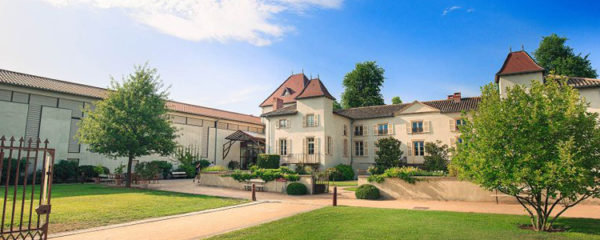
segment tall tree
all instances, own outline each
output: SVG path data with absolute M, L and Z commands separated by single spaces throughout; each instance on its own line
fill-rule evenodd
M 333 103 L 333 110 L 338 110 L 342 109 L 342 107 L 340 103 L 336 100 L 334 100 Z
M 578 92 L 566 83 L 566 79 L 549 79 L 545 84 L 533 80 L 530 88 L 526 89 L 520 85 L 508 89 L 506 98 L 501 98 L 496 84 L 490 84 L 482 87 L 482 98 L 477 110 L 466 118 L 466 124 L 460 128 L 462 142 L 457 145 L 457 153 L 451 163 L 459 176 L 473 181 L 490 190 L 496 190 L 514 197 L 528 211 L 534 229 L 538 231 L 550 231 L 556 219 L 568 209 L 590 197 L 600 197 L 600 130 L 597 120 L 598 114 L 587 112 L 587 104 L 580 97 Z M 561 207 L 552 219 L 550 216 L 557 205 Z
M 402 104 L 402 101 L 399 96 L 396 96 L 391 99 L 393 105 L 394 104 Z
M 377 148 L 375 159 L 375 163 L 376 167 L 380 170 L 384 170 L 389 168 L 401 166 L 401 159 L 403 152 L 400 147 L 401 147 L 401 141 L 393 137 L 389 137 L 387 138 L 383 138 L 374 143 Z
M 357 63 L 354 70 L 345 75 L 343 82 L 345 89 L 342 95 L 342 106 L 345 108 L 360 107 L 378 105 L 384 105 L 384 100 L 380 92 L 384 81 L 384 69 L 378 66 L 375 61 L 367 61 L 362 63 Z
M 588 59 L 589 53 L 583 57 L 581 53 L 575 54 L 573 49 L 565 44 L 568 39 L 565 37 L 560 37 L 556 34 L 552 34 L 543 38 L 537 50 L 535 50 L 534 55 L 537 62 L 548 71 L 555 71 L 556 74 L 560 75 L 576 77 L 583 77 L 596 78 L 598 75 L 595 69 L 592 68 L 590 60 Z
M 86 117 L 82 119 L 77 137 L 81 143 L 89 144 L 89 151 L 113 157 L 128 157 L 126 186 L 130 188 L 132 177 L 132 162 L 137 157 L 151 154 L 170 155 L 175 149 L 176 129 L 171 125 L 167 115 L 168 109 L 165 104 L 168 96 L 167 90 L 162 90 L 163 86 L 156 69 L 151 69 L 145 66 L 135 66 L 135 72 L 129 75 L 120 83 L 111 78 L 111 87 L 106 99 L 96 102 L 93 110 L 89 107 L 85 109 Z

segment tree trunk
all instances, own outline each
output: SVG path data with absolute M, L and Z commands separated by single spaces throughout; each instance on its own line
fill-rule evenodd
M 132 167 L 133 157 L 131 154 L 128 159 L 127 172 L 127 174 L 126 187 L 129 188 L 131 187 L 132 179 Z

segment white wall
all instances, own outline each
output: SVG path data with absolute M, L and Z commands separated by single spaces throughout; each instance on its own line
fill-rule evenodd
M 12 135 L 17 139 L 24 136 L 25 132 L 28 107 L 27 104 L 0 101 L 0 136 L 4 135 L 8 140 Z
M 39 134 L 40 139 L 49 139 L 49 148 L 54 148 L 56 152 L 55 157 L 55 161 L 67 159 L 68 153 L 69 136 L 71 119 L 71 110 L 48 107 L 42 107 L 42 111 Z
M 539 81 L 543 81 L 543 73 L 541 72 L 536 72 L 538 73 L 518 74 L 514 75 L 500 76 L 499 81 L 499 87 L 501 96 L 506 96 L 506 92 L 505 89 L 509 87 L 513 87 L 518 84 L 524 86 L 528 89 L 531 85 L 531 81 L 534 80 Z

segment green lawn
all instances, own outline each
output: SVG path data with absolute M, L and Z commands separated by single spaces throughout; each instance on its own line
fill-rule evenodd
M 330 182 L 331 186 L 336 186 L 340 187 L 349 186 L 355 186 L 359 185 L 356 183 L 359 181 L 355 180 L 350 180 L 352 181 L 332 181 Z
M 600 220 L 565 218 L 561 219 L 559 224 L 570 228 L 567 232 L 553 233 L 540 233 L 519 229 L 519 225 L 528 223 L 528 218 L 524 216 L 493 214 L 485 214 L 446 212 L 422 210 L 407 210 L 349 207 L 328 207 L 321 209 L 253 227 L 214 237 L 213 239 L 479 239 L 600 239 Z
M 358 187 L 346 187 L 342 189 L 349 191 L 354 191 L 355 192 L 356 191 Z
M 93 227 L 126 222 L 148 218 L 179 214 L 184 213 L 239 204 L 246 201 L 242 200 L 160 191 L 120 188 L 91 184 L 54 184 L 52 188 L 52 212 L 50 216 L 50 232 L 59 232 Z M 17 203 L 17 209 L 20 210 L 20 199 Z M 16 213 L 15 220 L 19 219 L 19 212 Z M 0 193 L 4 194 L 4 188 L 0 188 Z M 12 201 L 7 201 L 7 207 L 11 205 Z M 6 221 L 10 221 L 11 217 L 7 216 Z M 28 211 L 28 203 L 27 201 L 25 205 Z M 22 196 L 18 194 L 18 199 Z

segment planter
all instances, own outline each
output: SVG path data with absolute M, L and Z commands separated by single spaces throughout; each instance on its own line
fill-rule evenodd
M 313 194 L 318 194 L 325 193 L 327 189 L 327 185 L 325 184 L 314 184 L 314 187 Z
M 99 184 L 101 182 L 99 177 L 94 177 L 96 178 L 93 178 L 95 184 Z

